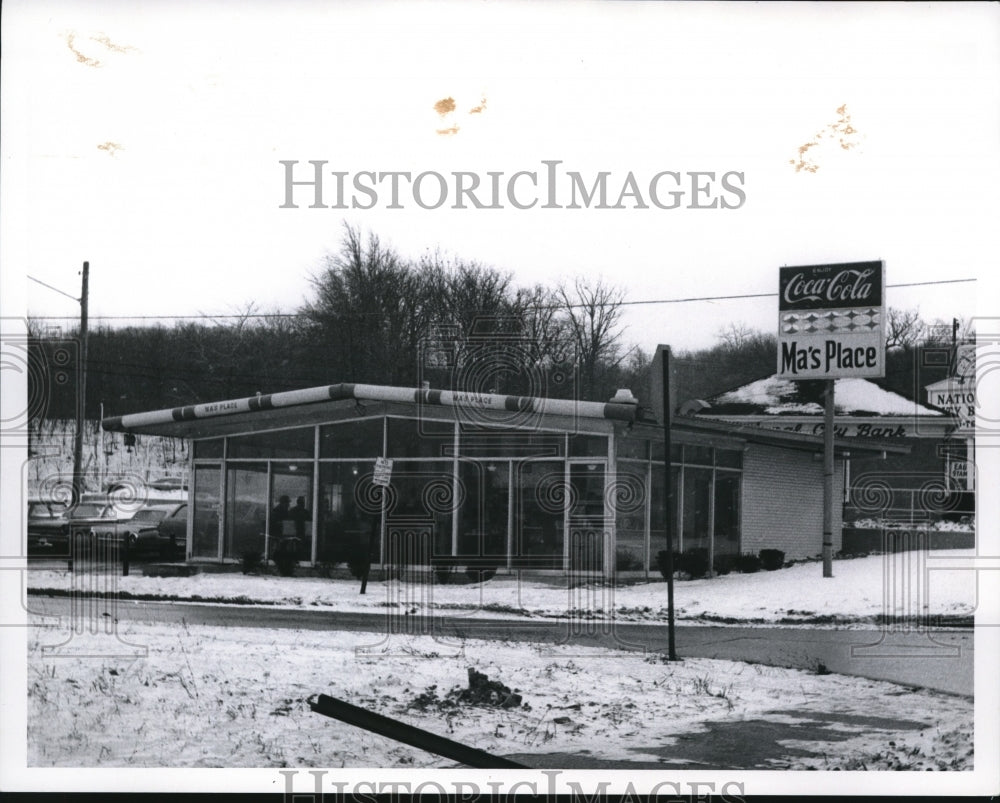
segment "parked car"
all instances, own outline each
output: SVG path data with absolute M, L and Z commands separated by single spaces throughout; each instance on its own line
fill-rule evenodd
M 69 557 L 71 540 L 84 541 L 90 538 L 92 529 L 96 526 L 105 526 L 117 519 L 117 512 L 109 505 L 97 502 L 83 502 L 56 515 L 56 508 L 40 500 L 33 506 L 29 501 L 29 514 L 27 530 L 27 547 L 29 556 L 38 556 Z
M 63 527 L 67 524 L 67 505 L 43 499 L 29 499 L 27 514 L 28 556 L 69 556 L 68 540 L 68 530 Z
M 160 551 L 161 557 L 167 560 L 182 560 L 185 556 L 185 551 L 187 535 L 187 525 L 188 507 L 187 502 L 170 506 L 173 510 L 163 517 L 157 526 L 160 542 Z
M 28 499 L 28 519 L 29 525 L 33 522 L 41 522 L 50 521 L 54 519 L 64 519 L 69 507 L 66 503 L 39 499 Z
M 124 546 L 124 542 L 127 538 L 130 553 L 144 556 L 155 555 L 167 558 L 173 558 L 183 551 L 186 536 L 187 510 L 187 503 L 149 504 L 141 508 L 127 521 L 117 521 L 110 526 L 93 528 L 99 544 L 113 543 L 120 549 Z

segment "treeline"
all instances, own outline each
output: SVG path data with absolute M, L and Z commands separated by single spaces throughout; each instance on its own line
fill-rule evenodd
M 312 278 L 313 297 L 292 314 L 262 312 L 253 304 L 234 318 L 166 326 L 96 328 L 88 338 L 86 418 L 114 415 L 341 382 L 371 383 L 415 387 L 426 381 L 434 388 L 595 400 L 608 400 L 618 388 L 629 388 L 648 405 L 650 353 L 624 343 L 622 319 L 624 291 L 601 280 L 581 278 L 552 287 L 515 285 L 511 274 L 480 263 L 430 252 L 415 260 L 405 258 L 375 236 L 345 225 L 339 248 Z M 733 323 L 718 334 L 719 344 L 709 349 L 674 354 L 678 400 L 707 397 L 775 373 L 776 337 Z M 48 339 L 35 321 L 30 344 L 29 399 L 33 418 L 71 418 L 75 416 L 77 347 L 72 333 Z M 885 386 L 912 398 L 922 398 L 922 385 L 946 375 L 946 370 L 920 365 L 918 345 L 928 330 L 915 313 L 890 310 L 890 351 Z
M 313 297 L 292 314 L 266 313 L 252 305 L 234 318 L 166 326 L 99 327 L 88 334 L 86 417 L 133 412 L 343 382 L 370 383 L 415 387 L 426 381 L 436 388 L 568 398 L 608 399 L 618 387 L 633 387 L 648 364 L 648 356 L 623 344 L 621 314 L 624 291 L 598 280 L 580 278 L 554 287 L 516 287 L 510 274 L 483 264 L 430 252 L 415 260 L 406 259 L 374 235 L 345 226 L 339 250 L 328 255 L 321 270 L 312 277 Z M 78 332 L 47 338 L 38 320 L 31 325 L 29 387 L 32 418 L 71 418 L 75 415 Z

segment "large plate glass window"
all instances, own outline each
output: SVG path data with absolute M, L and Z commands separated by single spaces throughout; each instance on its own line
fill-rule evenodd
M 228 467 L 226 482 L 226 501 L 223 557 L 241 560 L 251 556 L 263 559 L 267 550 L 266 538 L 268 487 L 268 468 L 266 463 L 248 463 Z
M 194 465 L 194 495 L 192 558 L 219 558 L 219 531 L 221 506 L 220 493 L 221 468 L 214 466 L 206 466 Z

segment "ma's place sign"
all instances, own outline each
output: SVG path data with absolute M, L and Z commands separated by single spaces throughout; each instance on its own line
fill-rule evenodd
M 885 270 L 882 261 L 782 267 L 779 277 L 778 375 L 791 379 L 832 379 L 846 377 L 885 377 L 884 301 L 885 291 Z

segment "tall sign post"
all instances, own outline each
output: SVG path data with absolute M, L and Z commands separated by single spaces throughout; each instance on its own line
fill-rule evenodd
M 82 500 L 84 489 L 84 480 L 82 470 L 83 431 L 86 414 L 86 394 L 88 327 L 89 271 L 89 261 L 84 261 L 82 269 L 82 287 L 79 301 L 81 309 L 80 326 L 80 345 L 77 371 L 78 395 L 76 414 L 76 427 L 74 439 L 73 466 L 73 506 L 77 505 Z
M 885 269 L 882 261 L 840 263 L 781 268 L 779 272 L 779 322 L 777 363 L 779 376 L 791 380 L 824 380 L 824 440 L 823 577 L 832 577 L 835 379 L 849 377 L 885 377 Z
M 676 390 L 671 380 L 671 354 L 669 346 L 658 345 L 653 360 L 650 372 L 651 395 L 657 420 L 664 428 L 664 508 L 666 543 L 666 574 L 668 597 L 668 660 L 677 661 L 675 638 L 673 544 L 674 511 L 673 486 L 671 479 L 671 428 L 673 413 L 676 407 Z
M 373 525 L 369 532 L 369 537 L 367 545 L 367 555 L 363 563 L 363 570 L 360 594 L 365 595 L 368 582 L 372 555 L 383 528 L 385 506 L 381 505 L 383 512 L 377 528 Z M 372 484 L 383 489 L 390 486 L 394 460 L 378 456 L 372 477 Z M 384 499 L 386 491 L 382 491 L 382 499 Z

